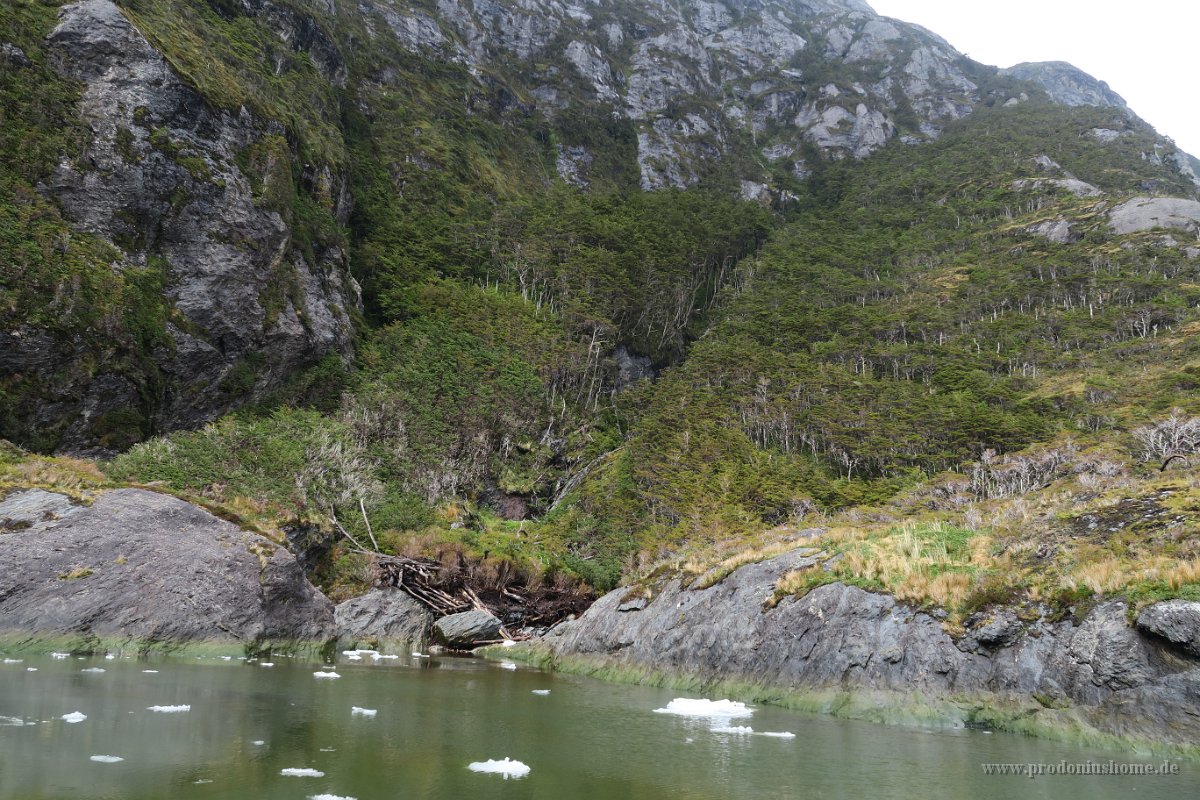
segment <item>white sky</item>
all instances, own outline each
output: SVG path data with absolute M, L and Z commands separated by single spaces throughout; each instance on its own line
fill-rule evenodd
M 880 14 L 919 24 L 928 28 L 977 61 L 1002 67 L 1028 61 L 1066 61 L 1107 83 L 1127 101 L 1132 110 L 1193 155 L 1200 155 L 1200 91 L 1195 80 L 1200 74 L 1200 0 L 1000 0 L 866 0 Z

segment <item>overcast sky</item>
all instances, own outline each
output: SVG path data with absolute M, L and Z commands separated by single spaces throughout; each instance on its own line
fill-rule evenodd
M 1126 100 L 1132 110 L 1193 155 L 1200 156 L 1200 89 L 1196 88 L 1200 70 L 1200 0 L 955 0 L 867 0 L 878 13 L 925 26 L 977 61 L 1002 67 L 1028 61 L 1065 60 L 1105 82 Z

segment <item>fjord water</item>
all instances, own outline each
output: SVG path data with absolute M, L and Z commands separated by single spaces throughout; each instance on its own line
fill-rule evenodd
M 655 713 L 680 692 L 610 684 L 474 659 L 338 660 L 336 680 L 312 675 L 331 667 L 275 657 L 273 667 L 216 659 L 90 659 L 19 656 L 24 661 L 0 665 L 0 798 L 265 800 L 329 795 L 358 798 L 529 798 L 599 800 L 758 798 L 1076 798 L 1200 797 L 1200 764 L 1183 761 L 1176 777 L 1075 776 L 1031 778 L 983 775 L 981 763 L 1136 762 L 1162 763 L 1160 759 L 978 731 L 885 727 L 755 706 L 753 716 L 724 724 L 795 733 L 795 739 L 712 732 L 713 721 Z M 532 772 L 521 780 L 470 771 L 468 763 L 509 757 L 528 764 Z M 317 769 L 323 777 L 284 777 L 281 769 Z M 191 710 L 174 713 L 151 712 L 149 706 L 185 706 Z M 73 725 L 60 718 L 77 710 L 88 718 Z M 118 756 L 120 762 L 92 762 L 94 755 Z M 351 713 L 355 706 L 377 711 L 374 716 Z

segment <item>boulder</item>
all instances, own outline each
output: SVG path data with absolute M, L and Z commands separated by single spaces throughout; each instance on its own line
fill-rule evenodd
M 1172 600 L 1155 604 L 1144 609 L 1137 616 L 1137 627 L 1142 631 L 1164 639 L 1190 655 L 1200 658 L 1200 603 L 1181 600 Z
M 434 638 L 441 644 L 452 649 L 467 650 L 500 639 L 502 623 L 497 617 L 484 610 L 473 610 L 450 615 L 438 619 L 434 625 Z
M 401 590 L 390 588 L 376 590 L 339 604 L 335 610 L 335 626 L 337 635 L 342 644 L 353 645 L 367 644 L 374 646 L 390 643 L 421 644 L 428 638 L 434 615 L 428 608 Z
M 21 529 L 0 535 L 0 636 L 28 644 L 63 639 L 74 640 L 82 647 L 115 640 L 143 650 L 173 649 L 189 643 L 240 643 L 255 649 L 327 641 L 333 633 L 333 606 L 307 579 L 292 554 L 277 544 L 173 496 L 127 488 L 103 494 L 89 507 L 79 507 L 47 527 Z M 66 497 L 52 500 L 59 509 Z

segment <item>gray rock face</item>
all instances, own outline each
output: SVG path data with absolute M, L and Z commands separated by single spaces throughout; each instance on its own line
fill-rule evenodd
M 382 589 L 372 591 L 362 596 L 337 604 L 335 611 L 335 623 L 336 635 L 343 644 L 380 646 L 387 643 L 420 645 L 428 639 L 434 616 L 429 609 L 401 590 L 397 589 Z
M 72 637 L 83 644 L 108 639 L 126 640 L 141 649 L 169 648 L 193 642 L 240 643 L 257 648 L 303 642 L 321 643 L 333 636 L 334 606 L 308 582 L 294 558 L 284 548 L 179 499 L 148 491 L 128 489 L 104 493 L 92 506 L 75 510 L 49 528 L 0 534 L 0 635 L 28 641 Z
M 1200 603 L 1176 600 L 1156 604 L 1142 610 L 1137 617 L 1137 627 L 1141 630 L 1162 638 L 1180 648 L 1192 656 L 1200 657 Z
M 1070 106 L 1094 106 L 1119 108 L 1132 115 L 1124 99 L 1110 88 L 1106 82 L 1098 80 L 1066 62 L 1056 61 L 1052 62 L 1032 62 L 1019 64 L 1007 69 L 1001 70 L 1001 74 L 1036 83 L 1043 87 L 1054 102 Z
M 486 611 L 475 609 L 446 616 L 435 621 L 433 629 L 434 639 L 440 644 L 452 649 L 465 650 L 499 640 L 502 623 L 498 618 Z
M 650 602 L 634 604 L 621 589 L 604 596 L 578 620 L 555 627 L 542 642 L 557 655 L 581 657 L 604 664 L 651 668 L 707 680 L 731 679 L 787 690 L 881 691 L 946 698 L 999 698 L 1029 707 L 1029 713 L 1058 714 L 1030 698 L 1050 698 L 1070 706 L 1073 719 L 1102 731 L 1185 744 L 1200 736 L 1200 662 L 1165 656 L 1163 647 L 1127 624 L 1125 604 L 1111 601 L 1094 609 L 1081 625 L 1040 619 L 1023 623 L 1010 609 L 998 609 L 971 621 L 966 635 L 956 640 L 931 616 L 898 603 L 894 598 L 839 584 L 818 587 L 802 598 L 784 598 L 773 608 L 764 607 L 778 579 L 790 570 L 816 564 L 812 551 L 803 549 L 757 564 L 744 566 L 708 589 L 690 589 L 675 579 L 657 587 Z
M 76 228 L 101 236 L 120 247 L 124 259 L 113 268 L 148 267 L 164 270 L 170 301 L 179 314 L 179 323 L 167 326 L 172 344 L 151 354 L 167 385 L 153 412 L 155 428 L 191 427 L 274 388 L 291 373 L 333 352 L 349 356 L 352 338 L 351 314 L 360 302 L 344 253 L 335 247 L 317 251 L 312 261 L 292 246 L 293 234 L 276 212 L 260 208 L 238 156 L 267 136 L 283 133 L 254 119 L 248 112 L 216 111 L 188 86 L 110 0 L 82 0 L 61 9 L 60 22 L 48 39 L 49 56 L 60 72 L 84 84 L 80 114 L 93 136 L 79 162 L 63 161 L 47 189 Z M 139 389 L 126 376 L 107 372 L 103 366 L 92 377 L 56 387 L 63 400 L 44 408 L 37 426 L 49 429 L 68 419 L 59 447 L 79 451 L 95 443 L 94 421 L 108 411 L 139 407 Z M 280 35 L 307 45 L 313 59 L 332 82 L 345 79 L 334 48 L 297 19 L 269 8 Z M 350 202 L 341 178 L 315 168 L 311 179 L 333 197 L 335 216 L 346 219 Z M 250 357 L 273 367 L 257 371 L 251 390 L 231 395 L 221 384 Z M 16 342 L 18 353 L 37 346 L 36 331 Z
M 1054 243 L 1065 244 L 1077 241 L 1080 237 L 1068 220 L 1049 220 L 1030 227 L 1025 230 L 1029 233 L 1041 236 Z
M 22 530 L 30 533 L 43 531 L 52 527 L 63 519 L 82 510 L 81 506 L 74 503 L 67 496 L 38 489 L 15 492 L 0 500 L 0 533 Z
M 1161 228 L 1168 228 L 1180 230 L 1200 236 L 1200 202 L 1180 198 L 1142 197 L 1133 199 L 1114 208 L 1110 213 L 1110 227 L 1115 234 L 1125 234 Z

